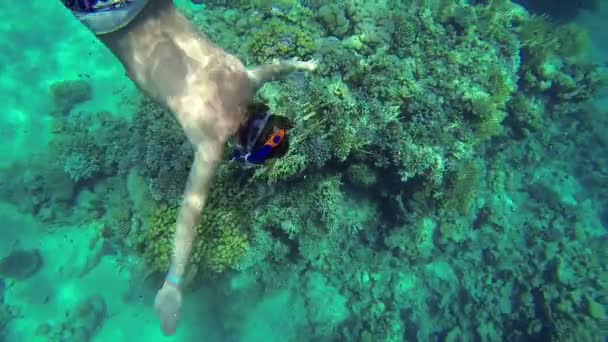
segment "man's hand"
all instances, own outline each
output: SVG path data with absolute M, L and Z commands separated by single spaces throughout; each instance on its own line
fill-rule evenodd
M 182 295 L 180 290 L 177 286 L 165 282 L 162 287 L 158 292 L 155 298 L 155 310 L 161 322 L 162 329 L 165 335 L 169 336 L 174 334 L 179 320 L 182 303 Z
M 291 63 L 298 71 L 304 71 L 313 72 L 317 69 L 318 65 L 318 64 L 317 60 L 313 59 L 305 61 L 301 61 L 293 59 L 287 62 Z
M 275 59 L 270 63 L 255 67 L 247 72 L 251 88 L 254 93 L 266 83 L 287 75 L 290 73 L 298 71 L 314 72 L 318 66 L 318 62 L 313 59 L 306 61 L 301 61 L 296 59 L 282 60 Z

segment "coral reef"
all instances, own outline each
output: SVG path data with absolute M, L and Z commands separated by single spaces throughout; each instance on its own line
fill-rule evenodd
M 26 163 L 17 163 L 7 168 L 2 170 L 3 177 L 1 192 L 4 198 L 13 203 L 23 212 L 35 214 L 41 219 L 47 221 L 55 221 L 65 213 L 70 212 L 69 207 L 75 192 L 75 184 L 64 171 L 56 164 L 54 159 L 48 155 L 35 155 Z
M 50 146 L 52 155 L 55 159 L 54 165 L 59 167 L 76 183 L 86 181 L 98 177 L 106 177 L 116 173 L 117 165 L 123 158 L 122 153 L 129 135 L 124 129 L 127 121 L 113 117 L 112 113 L 100 112 L 95 114 L 89 113 L 81 113 L 67 117 L 54 118 L 54 136 Z
M 582 59 L 590 40 L 580 27 L 534 14 L 509 1 L 346 1 L 336 2 L 209 1 L 204 13 L 187 13 L 194 23 L 224 47 L 252 65 L 278 58 L 318 58 L 319 72 L 313 76 L 299 74 L 265 85 L 257 96 L 276 113 L 293 121 L 288 155 L 258 168 L 246 169 L 227 161 L 220 166 L 199 224 L 188 277 L 205 277 L 234 270 L 260 292 L 294 291 L 262 302 L 253 312 L 269 312 L 266 303 L 294 303 L 307 319 L 294 318 L 293 331 L 312 340 L 402 341 L 407 340 L 560 340 L 601 341 L 599 329 L 605 317 L 606 231 L 606 137 L 607 115 L 589 110 L 588 104 L 606 85 L 606 69 Z M 105 113 L 70 113 L 69 118 L 56 116 L 56 135 L 47 158 L 32 161 L 32 170 L 20 175 L 18 165 L 2 173 L 20 180 L 20 185 L 3 184 L 3 196 L 29 198 L 19 207 L 52 222 L 73 201 L 87 214 L 70 214 L 73 219 L 103 220 L 103 237 L 127 253 L 140 252 L 152 271 L 165 272 L 169 265 L 177 210 L 192 161 L 192 148 L 170 113 L 144 97 L 130 121 Z M 243 295 L 235 287 L 223 295 Z

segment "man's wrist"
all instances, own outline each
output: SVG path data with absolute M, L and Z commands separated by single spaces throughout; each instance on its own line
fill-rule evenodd
M 166 278 L 165 279 L 165 283 L 176 287 L 180 287 L 182 279 L 181 278 L 174 275 L 168 274 Z
M 174 266 L 172 265 L 169 270 L 166 276 L 165 281 L 166 284 L 171 285 L 176 287 L 180 287 L 182 282 L 182 278 L 176 271 Z

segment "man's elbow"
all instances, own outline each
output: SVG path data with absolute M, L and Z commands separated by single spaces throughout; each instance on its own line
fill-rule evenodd
M 258 90 L 261 85 L 262 81 L 258 69 L 253 69 L 255 70 L 247 70 L 247 76 L 250 87 L 253 91 L 254 92 Z
M 184 206 L 186 210 L 196 212 L 194 213 L 199 213 L 202 211 L 204 204 L 204 199 L 202 195 L 198 193 L 189 193 L 191 194 L 187 194 L 184 200 Z

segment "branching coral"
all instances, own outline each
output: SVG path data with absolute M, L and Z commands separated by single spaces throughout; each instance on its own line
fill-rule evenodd
M 574 24 L 570 24 L 564 25 L 553 22 L 547 17 L 543 16 L 533 15 L 526 19 L 518 28 L 518 33 L 523 45 L 526 58 L 531 62 L 537 64 L 557 56 L 567 58 L 578 57 L 590 46 L 590 39 L 587 32 L 582 28 Z
M 313 200 L 318 204 L 310 207 L 317 215 L 321 222 L 328 232 L 333 233 L 337 232 L 341 226 L 342 223 L 340 219 L 340 207 L 344 202 L 343 194 L 341 190 L 342 183 L 339 178 L 332 177 L 332 178 L 323 179 L 315 190 Z
M 438 185 L 442 184 L 445 165 L 445 159 L 441 147 L 420 145 L 409 139 L 403 139 L 401 149 L 396 151 L 394 156 L 395 160 L 399 167 L 399 173 L 403 182 L 405 182 L 417 176 L 424 176 L 434 184 Z
M 159 201 L 164 201 L 176 206 L 185 187 L 186 182 L 193 159 L 193 149 L 179 125 L 169 111 L 165 110 L 147 98 L 142 98 L 137 112 L 133 121 L 133 133 L 130 137 L 130 141 L 126 146 L 130 147 L 123 164 L 125 171 L 134 166 L 139 166 L 144 177 L 148 179 L 154 198 Z
M 3 171 L 4 175 L 20 181 L 7 182 L 2 190 L 6 197 L 14 199 L 24 211 L 38 215 L 42 220 L 66 220 L 76 212 L 72 208 L 78 186 L 85 184 L 89 185 L 118 173 L 117 165 L 124 163 L 124 149 L 129 146 L 128 139 L 129 135 L 127 121 L 119 118 L 111 118 L 108 113 L 101 112 L 97 113 L 72 113 L 69 117 L 59 116 L 54 117 L 52 123 L 53 133 L 46 153 L 35 154 L 25 161 L 28 165 L 25 172 L 18 170 L 22 168 L 20 164 Z
M 51 143 L 52 152 L 56 157 L 57 162 L 61 165 L 62 169 L 75 181 L 88 179 L 102 171 L 102 162 L 105 158 L 104 152 L 105 142 L 99 142 L 91 127 L 92 120 L 81 120 L 74 118 L 67 119 L 57 118 L 55 124 L 55 135 Z
M 91 179 L 97 176 L 107 176 L 117 173 L 116 166 L 123 162 L 125 149 L 130 146 L 128 142 L 130 135 L 123 127 L 128 127 L 125 119 L 112 117 L 110 113 L 102 112 L 96 113 L 82 113 L 68 117 L 56 117 L 53 122 L 54 134 L 50 144 L 51 154 L 55 160 L 54 162 L 69 175 L 71 179 L 77 182 Z
M 81 153 L 72 153 L 68 155 L 63 163 L 63 167 L 64 171 L 68 174 L 73 181 L 77 182 L 81 180 L 89 179 L 93 177 L 99 172 L 100 168 L 99 161 L 95 159 L 92 159 Z
M 470 110 L 473 117 L 473 126 L 475 134 L 479 142 L 483 142 L 503 132 L 503 127 L 501 124 L 506 115 L 504 111 L 504 102 L 502 105 L 496 102 L 495 98 L 483 93 L 480 93 L 470 100 Z
M 535 131 L 542 127 L 543 121 L 543 117 L 545 109 L 543 104 L 537 97 L 526 96 L 522 94 L 517 94 L 509 103 L 508 111 L 510 115 L 509 119 L 512 127 L 518 135 L 521 134 L 526 135 L 531 132 Z

